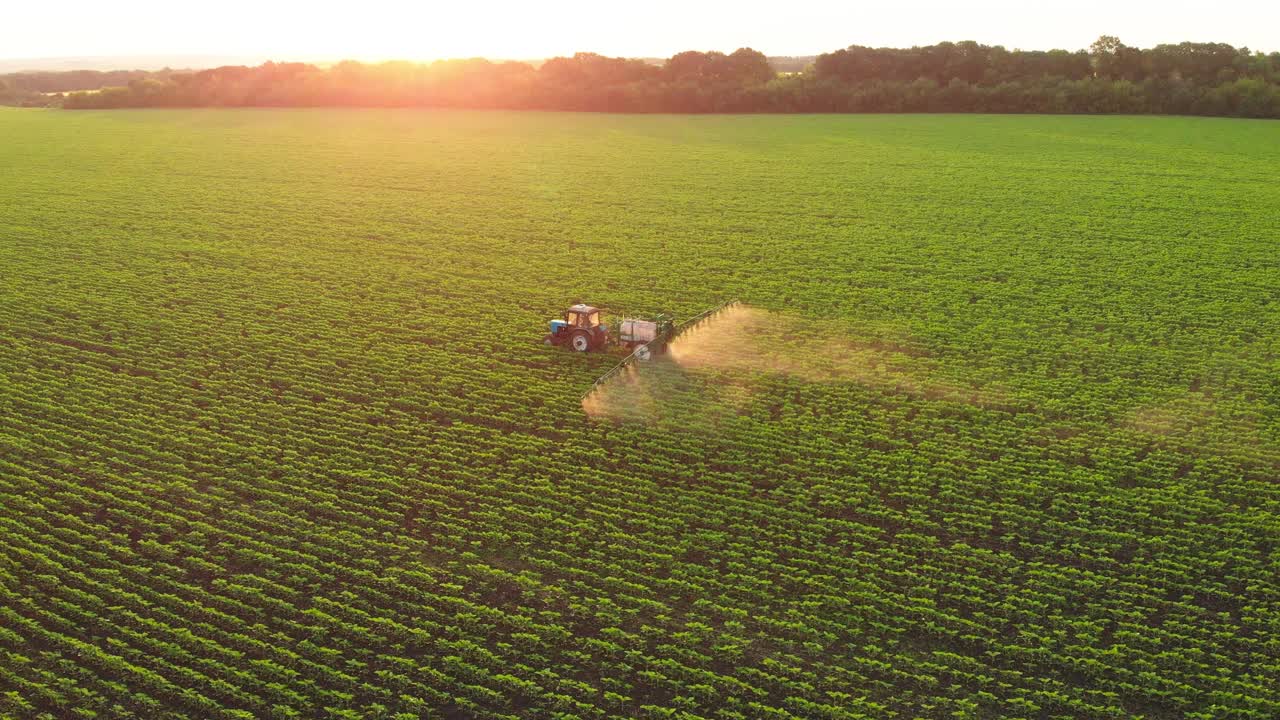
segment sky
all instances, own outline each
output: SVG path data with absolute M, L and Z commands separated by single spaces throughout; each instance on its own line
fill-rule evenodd
M 1126 44 L 1142 47 L 1185 40 L 1223 42 L 1268 51 L 1280 51 L 1280 0 L 1244 0 L 1228 3 L 1170 0 L 875 0 L 807 0 L 803 2 L 740 0 L 644 0 L 636 3 L 605 0 L 452 0 L 444 3 L 431 0 L 221 0 L 217 3 L 164 0 L 9 0 L 0 27 L 0 59 L 81 56 L 216 55 L 304 61 L 405 59 L 426 60 L 447 57 L 533 59 L 588 50 L 608 55 L 663 57 L 688 49 L 729 51 L 746 45 L 771 55 L 811 55 L 853 45 L 909 47 L 946 40 L 970 40 L 1022 49 L 1084 49 L 1100 34 L 1118 35 Z

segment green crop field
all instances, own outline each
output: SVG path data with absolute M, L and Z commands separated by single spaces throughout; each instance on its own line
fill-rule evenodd
M 1148 117 L 820 116 L 701 117 L 319 110 L 54 112 L 0 111 L 0 717 L 803 718 L 1277 718 L 1280 707 L 1280 123 Z M 730 298 L 743 301 L 743 315 L 689 336 L 699 352 L 642 367 L 584 406 L 579 398 L 620 357 L 542 346 L 547 321 L 580 300 L 619 314 L 690 316 Z

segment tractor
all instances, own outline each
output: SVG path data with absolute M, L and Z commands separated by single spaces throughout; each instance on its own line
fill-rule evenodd
M 546 345 L 567 346 L 578 352 L 604 349 L 609 341 L 608 326 L 600 322 L 600 312 L 597 308 L 583 304 L 575 304 L 566 310 L 561 319 L 550 321 L 550 332 L 543 338 Z
M 625 364 L 635 361 L 648 361 L 655 355 L 665 352 L 669 343 L 678 335 L 707 322 L 727 309 L 737 305 L 737 301 L 729 301 L 677 325 L 670 315 L 660 314 L 652 319 L 623 318 L 618 323 L 618 333 L 610 334 L 608 325 L 601 321 L 601 312 L 598 308 L 580 303 L 569 307 L 560 319 L 550 321 L 550 331 L 544 338 L 544 343 L 553 346 L 567 346 L 579 352 L 604 350 L 611 345 L 620 345 L 629 351 Z
M 611 335 L 607 324 L 600 322 L 600 309 L 584 304 L 576 304 L 566 310 L 562 318 L 550 321 L 550 333 L 545 336 L 544 341 L 546 345 L 562 346 L 566 345 L 576 351 L 581 352 L 606 349 L 611 344 L 619 345 L 627 349 L 634 359 L 648 361 L 653 355 L 664 351 L 667 340 L 674 334 L 675 326 L 669 315 L 659 315 L 653 320 L 626 318 L 619 321 L 617 335 Z

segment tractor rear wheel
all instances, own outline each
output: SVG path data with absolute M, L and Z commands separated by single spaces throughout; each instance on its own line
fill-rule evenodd
M 591 339 L 589 334 L 585 332 L 575 332 L 570 341 L 570 345 L 576 352 L 585 352 L 591 349 Z

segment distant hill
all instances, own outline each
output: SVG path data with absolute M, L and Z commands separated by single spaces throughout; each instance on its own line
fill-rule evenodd
M 273 58 L 263 56 L 200 55 L 139 55 L 135 56 L 77 56 L 37 58 L 0 59 L 0 75 L 23 72 L 57 72 L 77 70 L 114 71 L 121 70 L 136 70 L 153 71 L 167 69 L 199 70 L 232 65 L 256 66 Z M 816 55 L 804 56 L 772 56 L 767 59 L 776 71 L 785 73 L 801 71 L 816 59 Z M 335 61 L 331 58 L 292 58 L 288 60 L 327 66 Z M 660 66 L 666 62 L 666 58 L 640 58 L 650 64 Z M 542 65 L 543 59 L 524 61 L 535 66 Z
M 801 72 L 807 66 L 816 60 L 817 54 L 807 56 L 768 56 L 768 61 L 775 71 L 783 73 Z M 649 64 L 657 66 L 662 66 L 667 62 L 667 58 L 645 57 L 640 59 Z
M 771 65 L 777 72 L 786 73 L 796 73 L 801 72 L 808 66 L 816 61 L 817 55 L 810 55 L 808 56 L 770 56 L 768 59 Z

